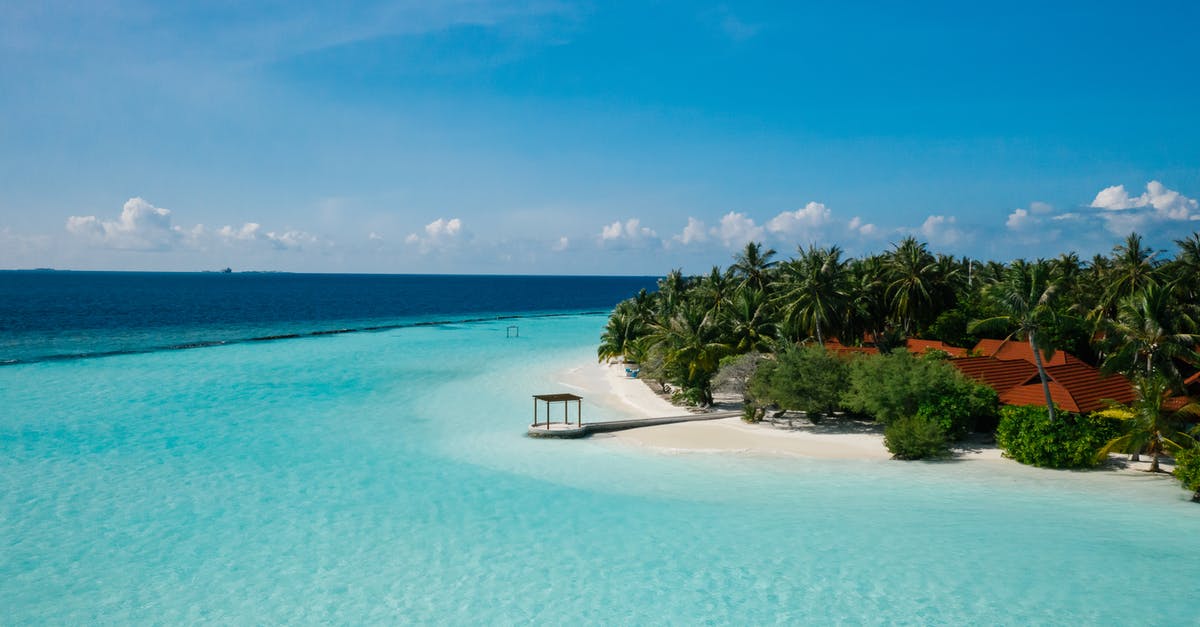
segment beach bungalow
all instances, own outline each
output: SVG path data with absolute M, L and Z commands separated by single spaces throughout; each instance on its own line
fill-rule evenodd
M 968 376 L 995 389 L 1002 403 L 1009 405 L 1032 405 L 1045 406 L 1045 398 L 1032 349 L 1027 343 L 1008 340 L 980 340 L 973 351 L 977 356 L 949 360 L 951 364 Z M 1105 375 L 1096 368 L 1063 351 L 1057 351 L 1050 360 L 1043 359 L 1052 401 L 1066 411 L 1085 413 L 1106 407 L 1109 401 L 1128 403 L 1135 399 L 1135 392 L 1129 381 L 1121 375 Z

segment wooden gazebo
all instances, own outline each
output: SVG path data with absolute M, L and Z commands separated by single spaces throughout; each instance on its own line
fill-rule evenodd
M 534 411 L 532 427 L 537 427 L 544 426 L 547 431 L 551 429 L 550 407 L 552 403 L 563 403 L 564 411 L 564 415 L 563 426 L 569 425 L 569 419 L 568 410 L 571 402 L 575 402 L 577 406 L 577 428 L 582 428 L 581 405 L 582 397 L 574 394 L 566 393 L 561 393 L 557 394 L 549 394 L 533 395 L 534 403 Z M 545 423 L 538 423 L 538 401 L 546 403 L 546 416 Z

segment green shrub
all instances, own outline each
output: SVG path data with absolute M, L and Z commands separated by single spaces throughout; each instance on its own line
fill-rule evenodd
M 762 362 L 751 378 L 748 388 L 751 397 L 760 404 L 773 404 L 784 410 L 804 411 L 815 422 L 822 416 L 840 409 L 840 400 L 848 379 L 848 367 L 844 359 L 818 346 L 789 349 L 778 355 L 776 360 Z
M 961 440 L 976 428 L 978 422 L 987 421 L 994 416 L 998 402 L 998 397 L 994 390 L 986 386 L 972 382 L 961 382 L 944 391 L 940 395 L 922 400 L 919 405 L 916 416 L 930 420 L 938 424 L 949 441 Z
M 902 418 L 893 422 L 885 428 L 885 445 L 896 459 L 911 460 L 942 457 L 949 453 L 947 435 L 937 421 L 928 417 L 919 415 Z
M 841 400 L 848 409 L 863 413 L 885 424 L 920 414 L 941 424 L 948 438 L 959 439 L 970 431 L 976 418 L 994 416 L 998 400 L 993 390 L 966 377 L 950 364 L 938 359 L 917 357 L 903 351 L 885 355 L 860 358 L 850 363 L 849 385 Z
M 1200 503 L 1200 449 L 1194 448 L 1179 450 L 1175 455 L 1176 466 L 1174 476 L 1180 480 L 1183 488 L 1194 492 L 1192 500 Z
M 1065 412 L 1059 412 L 1055 421 L 1051 422 L 1044 407 L 1033 406 L 1009 407 L 1000 408 L 1000 420 L 996 433 L 997 442 L 1007 455 L 1021 463 L 1048 468 L 1089 468 L 1098 465 L 1097 454 L 1102 447 L 1121 432 L 1119 421 L 1095 416 L 1082 416 Z

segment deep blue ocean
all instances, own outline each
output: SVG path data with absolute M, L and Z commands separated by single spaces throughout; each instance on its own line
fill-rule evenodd
M 174 349 L 302 335 L 384 329 L 404 325 L 451 322 L 520 314 L 526 316 L 574 312 L 604 312 L 641 289 L 655 289 L 655 277 L 540 276 L 356 275 L 270 273 L 197 273 L 0 271 L 0 364 L 7 364 L 165 349 Z

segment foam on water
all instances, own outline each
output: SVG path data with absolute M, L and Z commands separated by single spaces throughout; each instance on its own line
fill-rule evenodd
M 0 591 L 8 622 L 346 622 L 391 621 L 600 623 L 795 622 L 1002 623 L 1195 622 L 1195 582 L 1200 580 L 1200 511 L 1172 481 L 1007 467 L 999 474 L 988 464 L 926 464 L 757 458 L 733 455 L 664 455 L 621 447 L 610 440 L 536 441 L 523 437 L 532 394 L 546 391 L 555 371 L 593 358 L 603 316 L 521 320 L 521 339 L 506 339 L 503 321 L 6 367 L 0 371 Z

